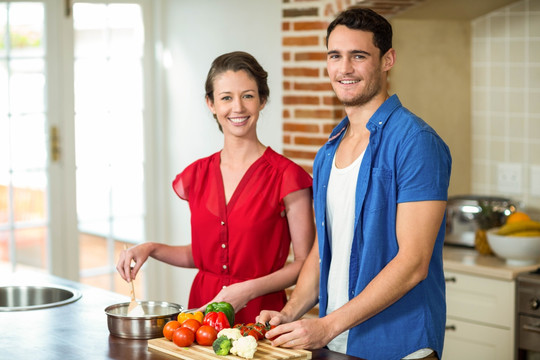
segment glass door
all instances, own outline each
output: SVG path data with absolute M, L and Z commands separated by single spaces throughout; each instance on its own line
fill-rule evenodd
M 151 86 L 147 83 L 152 48 L 147 40 L 150 2 L 144 0 L 122 1 L 4 1 L 0 1 L 0 271 L 14 271 L 28 267 L 115 291 L 129 294 L 129 288 L 117 274 L 115 268 L 118 253 L 122 248 L 145 240 L 146 220 L 145 184 L 146 177 L 144 124 L 148 122 L 148 104 L 151 100 Z M 144 269 L 137 278 L 138 296 L 144 296 Z
M 49 266 L 47 253 L 49 216 L 48 179 L 48 167 L 49 159 L 47 149 L 48 139 L 48 110 L 46 102 L 46 63 L 47 57 L 45 29 L 45 8 L 42 2 L 0 2 L 0 263 L 14 271 L 18 267 L 46 270 Z
M 127 289 L 125 282 L 118 276 L 115 267 L 118 254 L 125 244 L 129 246 L 144 241 L 145 228 L 144 175 L 144 155 L 145 151 L 143 131 L 145 104 L 143 87 L 145 39 L 142 6 L 136 3 L 75 2 L 73 6 L 74 52 L 74 77 L 77 208 L 80 252 L 80 282 L 120 291 Z M 137 288 L 142 289 L 143 276 L 137 276 Z

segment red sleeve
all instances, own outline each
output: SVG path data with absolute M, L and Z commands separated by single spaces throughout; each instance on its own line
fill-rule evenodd
M 301 167 L 295 163 L 291 161 L 284 171 L 283 178 L 280 191 L 280 200 L 282 201 L 284 197 L 293 192 L 303 189 L 307 188 L 311 188 L 312 184 L 312 177 Z
M 189 193 L 191 185 L 195 176 L 195 164 L 191 164 L 191 165 L 187 167 L 184 171 L 178 174 L 172 183 L 173 189 L 178 196 L 182 199 L 189 201 Z

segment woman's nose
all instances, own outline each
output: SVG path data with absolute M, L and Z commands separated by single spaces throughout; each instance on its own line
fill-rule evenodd
M 244 106 L 241 98 L 238 98 L 233 100 L 233 111 L 240 112 L 244 109 Z

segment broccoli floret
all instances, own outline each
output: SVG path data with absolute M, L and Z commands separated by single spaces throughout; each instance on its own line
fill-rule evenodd
M 224 356 L 229 354 L 230 350 L 232 346 L 232 341 L 227 337 L 228 336 L 222 335 L 215 340 L 212 345 L 215 354 Z

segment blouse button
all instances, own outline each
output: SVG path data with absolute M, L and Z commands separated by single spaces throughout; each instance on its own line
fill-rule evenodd
M 224 221 L 221 221 L 221 224 L 222 226 L 226 224 L 225 223 Z
M 222 248 L 226 248 L 226 244 L 224 242 L 221 246 Z
M 228 286 L 224 285 L 223 284 L 222 289 L 224 289 Z
M 223 267 L 222 265 L 223 269 L 227 269 L 227 265 L 223 265 Z

